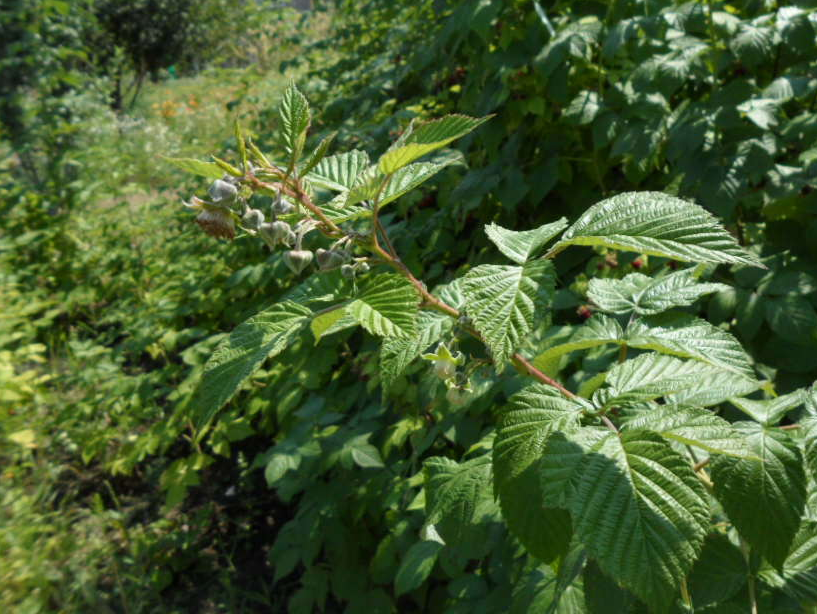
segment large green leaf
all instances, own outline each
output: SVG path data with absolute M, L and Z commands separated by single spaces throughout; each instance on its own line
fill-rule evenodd
M 503 254 L 518 264 L 524 264 L 543 246 L 567 226 L 567 218 L 561 218 L 555 222 L 549 223 L 532 230 L 520 232 L 509 230 L 492 223 L 485 226 L 485 232 L 489 238 Z
M 354 317 L 370 333 L 381 336 L 390 336 L 411 338 L 416 335 L 416 326 L 419 297 L 413 285 L 404 277 L 394 274 L 381 274 L 370 279 L 356 299 L 351 302 L 347 308 L 347 312 Z
M 285 301 L 257 314 L 237 327 L 217 348 L 205 365 L 201 380 L 190 403 L 195 424 L 200 428 L 208 423 L 223 406 L 233 397 L 240 387 L 260 366 L 265 359 L 283 351 L 291 340 L 297 336 L 310 319 L 312 312 L 308 308 L 290 301 Z
M 555 275 L 551 263 L 539 259 L 523 266 L 501 265 L 481 265 L 468 272 L 462 281 L 462 290 L 467 300 L 466 305 L 467 314 L 471 319 L 491 351 L 497 371 L 503 371 L 506 362 L 533 328 L 536 312 L 548 309 L 555 283 Z
M 283 143 L 288 153 L 292 164 L 299 158 L 305 144 L 306 134 L 310 124 L 310 111 L 308 101 L 293 83 L 289 85 L 285 91 L 279 108 L 279 112 L 282 122 L 280 134 Z
M 647 409 L 627 417 L 624 422 L 623 428 L 627 430 L 647 430 L 656 432 L 666 438 L 705 450 L 711 453 L 724 454 L 744 458 L 752 458 L 757 463 L 760 459 L 745 445 L 743 433 L 733 428 L 731 424 L 707 409 L 696 407 L 688 407 L 673 405 L 660 405 L 651 409 Z
M 606 399 L 605 406 L 610 407 L 627 403 L 635 403 L 651 400 L 691 389 L 697 389 L 702 378 L 707 376 L 728 377 L 731 373 L 703 362 L 692 360 L 684 360 L 670 356 L 653 353 L 647 353 L 613 366 L 607 374 L 606 381 L 608 388 L 604 390 Z
M 306 177 L 312 185 L 322 188 L 341 192 L 349 190 L 353 187 L 358 176 L 361 172 L 369 167 L 369 156 L 365 151 L 353 150 L 323 158 Z
M 652 350 L 677 356 L 693 358 L 738 374 L 753 380 L 754 376 L 749 357 L 738 341 L 730 334 L 705 321 L 686 314 L 666 313 L 637 320 L 628 326 L 625 336 L 626 343 L 633 347 Z
M 811 604 L 817 603 L 817 523 L 810 521 L 804 521 L 793 541 L 788 555 L 779 570 L 768 567 L 761 569 L 758 575 L 766 583 L 775 588 L 779 588 L 801 602 Z
M 662 611 L 672 602 L 682 579 L 686 576 L 700 552 L 709 524 L 710 511 L 705 490 L 686 459 L 672 449 L 662 437 L 649 431 L 630 431 L 619 434 L 611 433 L 594 452 L 584 455 L 577 471 L 579 478 L 569 502 L 569 507 L 577 535 L 604 572 L 632 591 L 655 610 Z
M 686 269 L 655 279 L 639 273 L 632 273 L 619 280 L 596 278 L 589 280 L 588 298 L 602 310 L 610 313 L 624 314 L 633 312 L 640 315 L 653 315 L 675 307 L 689 305 L 702 296 L 707 294 L 729 290 L 729 286 L 717 283 L 697 283 L 694 269 Z
M 446 543 L 467 558 L 476 558 L 484 552 L 485 543 L 488 537 L 487 530 L 489 522 L 499 517 L 499 509 L 494 500 L 492 489 L 493 474 L 490 454 L 461 463 L 442 457 L 433 457 L 426 460 L 424 464 L 427 522 L 433 523 Z
M 699 206 L 666 194 L 654 192 L 631 192 L 617 195 L 592 206 L 562 235 L 562 239 L 550 250 L 552 255 L 571 245 L 607 246 L 616 249 L 672 258 L 684 261 L 741 264 L 764 267 L 754 255 L 740 247 L 733 237 L 722 227 L 714 216 Z
M 378 166 L 381 173 L 391 174 L 423 156 L 443 147 L 454 140 L 467 134 L 490 118 L 474 118 L 455 114 L 410 127 L 407 133 L 390 149 L 379 159 Z
M 544 505 L 540 479 L 540 461 L 549 437 L 555 431 L 576 430 L 583 405 L 559 395 L 553 388 L 534 383 L 513 396 L 502 416 L 493 450 L 494 486 L 499 499 L 503 515 L 511 531 L 531 554 L 545 561 L 551 560 L 565 551 L 570 541 L 571 527 L 567 511 Z
M 732 425 L 741 432 L 750 451 L 763 461 L 745 460 L 724 456 L 715 457 L 710 468 L 715 493 L 737 530 L 755 550 L 775 565 L 782 565 L 789 551 L 789 547 L 798 529 L 806 498 L 806 481 L 802 455 L 797 446 L 785 432 L 752 422 L 738 422 Z

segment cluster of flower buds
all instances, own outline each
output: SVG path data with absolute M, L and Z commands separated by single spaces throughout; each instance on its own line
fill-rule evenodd
M 369 270 L 369 266 L 364 259 L 353 259 L 349 248 L 350 238 L 345 237 L 326 249 L 320 248 L 314 252 L 302 248 L 302 241 L 305 235 L 317 226 L 315 221 L 304 217 L 294 225 L 277 217 L 295 213 L 299 209 L 280 194 L 272 202 L 269 221 L 261 210 L 249 207 L 239 191 L 239 181 L 231 175 L 226 175 L 221 179 L 214 181 L 208 189 L 209 200 L 192 197 L 191 202 L 184 205 L 199 211 L 196 221 L 207 234 L 216 237 L 234 239 L 237 225 L 250 234 L 259 236 L 271 250 L 284 245 L 283 262 L 296 275 L 300 274 L 315 261 L 322 272 L 340 269 L 343 276 L 350 279 Z

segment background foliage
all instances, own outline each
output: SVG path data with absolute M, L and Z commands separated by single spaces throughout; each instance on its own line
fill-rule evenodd
M 310 332 L 255 374 L 204 435 L 191 429 L 191 398 L 204 364 L 218 342 L 251 314 L 300 290 L 280 258 L 245 238 L 217 245 L 197 232 L 177 199 L 203 187 L 162 164 L 156 155 L 235 158 L 232 118 L 240 118 L 264 151 L 281 151 L 273 137 L 278 97 L 293 76 L 317 109 L 309 144 L 338 130 L 334 147 L 381 152 L 413 120 L 455 112 L 496 117 L 456 145 L 464 157 L 381 216 L 404 260 L 431 287 L 495 258 L 483 224 L 525 229 L 579 214 L 604 197 L 634 189 L 666 191 L 702 203 L 770 268 L 720 267 L 709 280 L 727 285 L 684 309 L 736 335 L 780 396 L 817 379 L 815 164 L 817 64 L 813 2 L 545 2 L 485 0 L 339 2 L 310 16 L 222 1 L 195 3 L 196 19 L 153 53 L 143 40 L 168 17 L 161 7 L 141 13 L 148 22 L 129 36 L 104 23 L 123 3 L 7 2 L 1 12 L 2 185 L 0 388 L 0 446 L 6 483 L 0 525 L 0 605 L 13 611 L 424 611 L 603 612 L 616 599 L 622 612 L 642 608 L 591 563 L 582 573 L 607 591 L 583 593 L 580 582 L 554 601 L 583 563 L 567 555 L 558 566 L 542 565 L 509 536 L 492 499 L 481 503 L 468 530 L 445 547 L 422 529 L 442 504 L 430 485 L 453 475 L 485 480 L 484 456 L 497 436 L 494 409 L 520 388 L 523 378 L 475 368 L 473 400 L 460 408 L 440 399 L 440 384 L 427 367 L 414 363 L 385 387 L 377 372 L 378 344 L 358 330 L 327 336 L 316 351 Z M 722 534 L 710 534 L 689 581 L 697 612 L 744 612 L 747 565 L 758 571 L 760 612 L 804 612 L 816 602 L 814 539 L 805 529 L 796 539 L 786 568 L 749 560 Z M 585 247 L 559 257 L 553 322 L 540 322 L 533 340 L 558 345 L 597 308 L 587 297 L 592 281 L 673 270 L 675 262 Z M 542 364 L 573 389 L 614 362 L 616 350 L 601 348 Z M 118 113 L 115 92 L 124 90 L 130 111 Z M 159 80 L 135 95 L 146 70 Z M 171 64 L 179 69 L 176 81 L 160 71 Z M 724 405 L 722 414 L 734 421 L 737 411 Z M 814 511 L 813 482 L 805 509 Z

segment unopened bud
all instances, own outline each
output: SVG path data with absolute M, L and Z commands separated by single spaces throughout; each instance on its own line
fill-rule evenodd
M 313 253 L 308 250 L 291 250 L 284 252 L 283 257 L 284 262 L 289 269 L 295 274 L 297 275 L 310 265 L 313 259 Z
M 265 216 L 260 210 L 254 209 L 248 209 L 242 217 L 241 223 L 244 228 L 251 230 L 258 231 L 265 220 Z
M 223 204 L 230 203 L 236 199 L 238 192 L 235 186 L 223 180 L 215 180 L 210 186 L 208 190 L 208 194 L 213 201 L 219 204 Z
M 342 252 L 335 250 L 327 250 L 320 248 L 316 250 L 315 255 L 320 269 L 324 271 L 334 270 L 343 264 L 346 259 L 346 255 Z

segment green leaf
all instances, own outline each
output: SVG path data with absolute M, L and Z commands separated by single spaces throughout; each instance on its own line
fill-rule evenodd
M 569 516 L 565 511 L 539 504 L 543 500 L 540 479 L 540 461 L 549 437 L 555 431 L 574 430 L 578 427 L 583 405 L 562 396 L 552 388 L 539 384 L 532 384 L 513 396 L 502 415 L 493 450 L 494 489 L 499 498 L 502 512 L 510 530 L 531 554 L 544 561 L 550 561 L 565 551 L 569 543 L 571 531 Z
M 714 453 L 752 459 L 756 462 L 760 460 L 747 446 L 743 440 L 744 434 L 733 428 L 730 423 L 705 408 L 671 405 L 659 405 L 651 409 L 644 410 L 626 418 L 623 425 L 624 430 L 645 430 L 657 432 L 665 438 L 670 439 Z
M 369 279 L 359 296 L 348 305 L 347 310 L 367 331 L 378 336 L 413 337 L 416 333 L 416 326 L 419 298 L 415 287 L 404 277 L 394 274 L 381 274 Z
M 363 468 L 381 468 L 386 467 L 377 448 L 368 442 L 362 440 L 353 442 L 351 446 L 351 456 L 354 462 L 359 466 Z
M 779 570 L 767 567 L 761 569 L 758 575 L 762 581 L 771 586 L 780 589 L 802 603 L 817 604 L 817 523 L 810 521 L 804 521 L 793 541 L 788 555 Z
M 726 536 L 718 533 L 711 533 L 706 538 L 700 557 L 696 562 L 690 574 L 688 583 L 693 602 L 696 608 L 703 608 L 726 600 L 732 597 L 746 584 L 749 573 L 745 558 L 739 548 L 730 542 Z
M 763 461 L 743 460 L 725 456 L 715 457 L 711 465 L 711 474 L 715 495 L 722 504 L 730 519 L 741 535 L 758 553 L 777 566 L 782 565 L 788 553 L 790 545 L 798 529 L 806 498 L 806 479 L 801 451 L 785 432 L 752 422 L 737 422 L 732 426 L 742 433 L 749 450 Z
M 572 549 L 559 564 L 558 572 L 554 573 L 548 565 L 541 565 L 530 572 L 522 583 L 514 587 L 513 600 L 511 604 L 510 614 L 586 614 L 584 595 L 581 582 L 576 580 L 584 568 L 585 559 L 582 546 L 578 546 Z
M 224 170 L 219 165 L 214 163 L 206 162 L 191 158 L 176 158 L 161 156 L 164 160 L 185 171 L 201 176 L 212 179 L 221 179 L 224 174 Z
M 551 249 L 549 255 L 554 255 L 570 245 L 606 246 L 611 248 L 671 258 L 684 261 L 739 264 L 745 264 L 765 268 L 754 255 L 740 247 L 733 237 L 722 227 L 714 216 L 699 206 L 665 194 L 654 192 L 632 192 L 620 194 L 600 202 L 590 208 L 562 235 L 562 239 Z
M 613 366 L 608 373 L 606 380 L 608 386 L 605 407 L 619 406 L 624 403 L 636 403 L 651 400 L 697 387 L 701 378 L 707 376 L 721 377 L 732 373 L 724 373 L 722 369 L 695 360 L 683 360 L 669 356 L 652 353 L 647 353 Z
M 494 500 L 492 490 L 493 475 L 490 454 L 461 463 L 442 457 L 431 457 L 424 462 L 427 522 L 434 524 L 446 543 L 468 558 L 477 558 L 488 537 L 488 523 L 499 516 L 499 510 Z M 477 557 L 470 556 L 476 550 Z
M 247 170 L 247 151 L 246 144 L 238 119 L 234 120 L 234 134 L 241 164 L 241 169 L 245 174 Z
M 593 451 L 596 447 L 604 442 L 609 433 L 608 428 L 587 426 L 566 432 L 555 432 L 548 439 L 539 466 L 540 483 L 544 506 L 566 508 L 575 490 L 576 483 L 579 478 L 578 469 L 585 454 Z
M 633 312 L 640 315 L 653 315 L 675 307 L 690 305 L 703 295 L 730 290 L 728 285 L 716 283 L 697 283 L 695 269 L 686 269 L 654 279 L 639 273 L 632 273 L 619 280 L 598 278 L 590 279 L 587 297 L 602 310 L 610 313 L 623 314 Z
M 579 93 L 568 105 L 563 112 L 563 116 L 570 124 L 577 125 L 585 125 L 591 123 L 596 117 L 601 109 L 601 105 L 598 93 L 586 90 Z
M 634 609 L 634 604 L 639 603 L 632 593 L 621 587 L 607 575 L 603 573 L 595 561 L 590 560 L 586 563 L 583 578 L 586 606 L 586 612 L 581 614 L 610 614 L 614 611 L 618 614 L 630 614 L 639 609 Z
M 518 264 L 523 264 L 543 246 L 567 226 L 566 217 L 532 230 L 519 232 L 509 230 L 492 223 L 484 227 L 485 231 L 490 240 L 494 243 L 503 254 Z
M 314 336 L 316 344 L 320 341 L 321 337 L 355 325 L 356 321 L 352 317 L 347 314 L 347 305 L 344 304 L 317 315 L 313 319 L 310 326 Z
M 227 162 L 213 155 L 210 155 L 216 165 L 222 169 L 222 176 L 226 171 L 226 173 L 236 177 L 243 177 L 244 173 L 239 169 Z
M 742 398 L 729 398 L 730 403 L 742 411 L 757 422 L 769 426 L 775 424 L 781 420 L 785 414 L 803 403 L 803 392 L 799 390 L 788 394 L 777 397 L 773 399 L 761 400 L 754 400 Z
M 632 322 L 627 328 L 624 341 L 630 346 L 643 349 L 650 349 L 663 353 L 699 360 L 743 376 L 751 380 L 755 379 L 749 357 L 738 341 L 730 334 L 702 320 L 686 314 L 667 313 L 643 318 Z
M 449 115 L 442 118 L 410 127 L 408 134 L 404 135 L 396 144 L 379 159 L 378 166 L 381 172 L 385 174 L 390 174 L 431 152 L 445 146 L 454 140 L 468 134 L 491 117 L 473 118 L 462 115 Z
M 617 435 L 611 432 L 597 450 L 583 457 L 578 468 L 579 479 L 568 505 L 577 535 L 604 572 L 629 589 L 654 609 L 663 610 L 672 602 L 682 580 L 688 573 L 701 550 L 709 524 L 710 512 L 705 490 L 686 459 L 675 451 L 659 435 L 646 431 L 631 431 Z
M 817 417 L 813 416 L 801 418 L 800 423 L 801 427 L 797 433 L 801 440 L 806 467 L 810 473 L 812 479 L 817 481 Z
M 296 87 L 293 82 L 285 91 L 279 108 L 279 112 L 282 122 L 281 139 L 287 151 L 290 155 L 290 165 L 294 166 L 301 154 L 306 138 L 306 134 L 310 124 L 310 111 L 308 102 L 304 95 Z
M 439 162 L 418 162 L 402 168 L 389 177 L 378 172 L 377 166 L 371 166 L 358 176 L 356 183 L 348 193 L 346 199 L 345 206 L 351 206 L 364 201 L 373 201 L 377 199 L 379 208 L 388 204 L 422 184 L 447 166 L 455 163 L 455 159 L 450 158 Z
M 285 301 L 257 314 L 238 326 L 216 349 L 206 364 L 199 384 L 190 403 L 194 422 L 199 429 L 209 423 L 215 415 L 236 393 L 242 384 L 260 367 L 264 360 L 280 353 L 308 322 L 313 313 L 307 308 L 289 301 Z
M 565 354 L 575 351 L 613 343 L 621 343 L 624 337 L 624 331 L 615 319 L 602 315 L 595 315 L 579 328 L 567 343 L 556 345 L 536 357 L 534 364 L 537 368 L 546 370 L 558 359 Z
M 439 312 L 421 311 L 418 316 L 417 329 L 419 334 L 415 337 L 404 338 L 394 337 L 387 337 L 383 339 L 380 354 L 380 375 L 383 388 L 388 390 L 409 365 L 413 361 L 432 345 L 438 341 L 453 328 L 454 320 L 450 317 Z
M 433 568 L 439 552 L 444 546 L 436 541 L 421 541 L 411 546 L 402 560 L 395 578 L 395 594 L 399 596 L 417 588 L 427 579 Z
M 536 313 L 548 309 L 555 284 L 555 274 L 551 263 L 539 259 L 524 266 L 500 265 L 481 265 L 469 271 L 462 280 L 462 289 L 466 299 L 467 313 L 490 349 L 498 372 L 503 370 L 506 362 L 532 330 Z
M 332 132 L 322 140 L 313 152 L 305 165 L 299 170 L 299 175 L 304 176 L 309 173 L 324 159 L 331 144 L 334 140 L 338 132 Z
M 351 189 L 360 173 L 369 167 L 369 157 L 366 152 L 357 150 L 347 152 L 326 157 L 319 161 L 307 176 L 310 183 L 320 188 L 336 191 L 344 192 Z
M 764 302 L 766 319 L 773 331 L 784 339 L 793 343 L 812 346 L 817 342 L 817 313 L 811 303 L 802 296 L 790 295 L 778 298 L 766 298 Z

